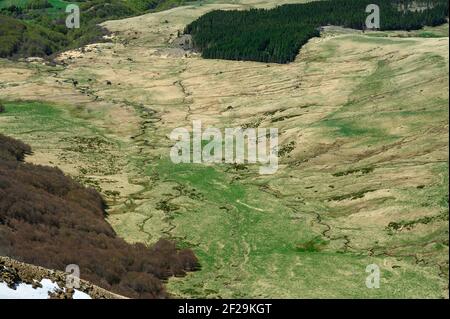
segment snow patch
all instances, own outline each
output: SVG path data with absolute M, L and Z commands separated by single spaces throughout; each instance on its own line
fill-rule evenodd
M 15 289 L 9 288 L 6 283 L 0 281 L 0 299 L 48 299 L 49 297 L 48 293 L 60 289 L 59 285 L 57 283 L 53 283 L 50 279 L 42 279 L 41 282 L 42 288 L 33 288 L 31 284 L 22 283 L 18 284 Z M 92 299 L 89 295 L 76 289 L 73 295 L 73 299 Z

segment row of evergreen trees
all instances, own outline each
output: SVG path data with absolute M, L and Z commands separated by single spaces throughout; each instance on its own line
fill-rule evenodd
M 380 9 L 380 30 L 412 30 L 419 29 L 425 26 L 435 26 L 446 22 L 448 15 L 448 0 L 425 0 L 421 1 L 413 0 L 332 0 L 330 1 L 320 1 L 302 4 L 283 5 L 270 10 L 262 9 L 253 9 L 245 11 L 229 11 L 217 10 L 204 15 L 186 27 L 185 33 L 192 35 L 195 47 L 202 52 L 203 58 L 214 58 L 236 60 L 246 60 L 266 62 L 287 63 L 294 60 L 301 47 L 311 38 L 319 35 L 319 27 L 327 25 L 337 25 L 357 29 L 364 29 L 367 16 L 366 9 L 368 4 L 377 4 Z

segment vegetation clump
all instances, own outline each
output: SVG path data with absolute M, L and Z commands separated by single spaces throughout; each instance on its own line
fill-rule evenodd
M 50 8 L 54 7 L 49 2 L 48 0 L 30 0 L 25 6 L 26 9 L 43 9 Z

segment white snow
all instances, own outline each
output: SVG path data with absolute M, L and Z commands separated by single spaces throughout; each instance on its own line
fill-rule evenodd
M 30 284 L 21 283 L 17 285 L 15 290 L 8 287 L 4 282 L 0 283 L 0 299 L 49 299 L 48 291 L 53 291 L 59 288 L 58 284 L 53 282 L 48 279 L 42 279 L 41 282 L 42 288 L 38 288 L 34 289 Z M 75 289 L 73 299 L 92 299 L 89 295 L 85 293 Z
M 73 299 L 92 299 L 89 295 L 76 289 L 75 290 L 75 291 L 73 295 Z

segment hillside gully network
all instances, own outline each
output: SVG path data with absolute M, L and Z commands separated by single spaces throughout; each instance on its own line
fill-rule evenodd
M 240 127 L 230 128 L 224 128 L 224 135 L 221 130 L 217 128 L 208 127 L 202 132 L 202 122 L 199 120 L 194 120 L 191 130 L 184 128 L 176 128 L 171 133 L 169 138 L 173 141 L 177 141 L 170 151 L 170 157 L 173 163 L 177 164 L 182 163 L 214 163 L 243 164 L 246 162 L 250 164 L 260 163 L 259 173 L 262 175 L 275 174 L 278 169 L 278 128 L 245 128 Z M 378 5 L 371 4 L 366 7 L 366 13 L 369 13 L 365 22 L 367 29 L 380 29 L 380 9 Z M 245 138 L 249 142 L 245 146 Z M 191 135 L 190 131 L 192 131 L 192 142 Z
M 172 131 L 170 139 L 178 142 L 171 148 L 170 157 L 173 163 L 177 164 L 182 163 L 214 163 L 243 164 L 246 162 L 249 164 L 262 164 L 258 171 L 262 175 L 275 174 L 278 169 L 278 128 L 250 128 L 244 129 L 239 127 L 233 128 L 225 128 L 223 135 L 219 129 L 209 127 L 202 131 L 202 124 L 200 120 L 193 121 L 192 134 L 192 143 L 191 138 L 190 130 L 183 128 L 177 128 Z M 366 13 L 369 13 L 365 22 L 367 29 L 378 29 L 380 26 L 380 10 L 377 4 L 369 4 L 366 8 Z M 66 12 L 69 13 L 66 20 L 66 26 L 71 29 L 80 27 L 80 11 L 77 5 L 71 4 L 66 7 Z M 245 139 L 249 142 L 245 146 Z M 208 143 L 203 147 L 204 142 Z M 244 157 L 247 152 L 247 158 Z
M 211 127 L 204 128 L 200 120 L 194 120 L 191 128 L 175 128 L 170 135 L 170 139 L 176 142 L 170 151 L 170 157 L 173 163 L 194 163 L 198 164 L 202 163 L 253 164 L 260 164 L 259 173 L 263 175 L 274 174 L 278 171 L 278 128 L 245 128 L 240 127 L 220 129 Z M 272 304 L 264 303 L 224 303 L 219 306 L 184 303 L 177 308 L 178 315 L 200 315 L 206 317 L 219 314 L 226 315 L 253 314 L 271 314 Z M 365 22 L 367 29 L 380 29 L 380 8 L 374 4 L 369 4 L 366 8 L 367 18 Z M 69 14 L 66 21 L 66 26 L 71 29 L 80 27 L 80 13 L 78 5 L 70 4 L 65 10 Z M 380 272 L 377 265 L 371 264 L 365 270 L 370 274 L 366 279 L 367 288 L 379 288 Z M 72 284 L 73 278 L 79 278 L 79 268 L 73 277 L 69 275 L 68 280 Z

